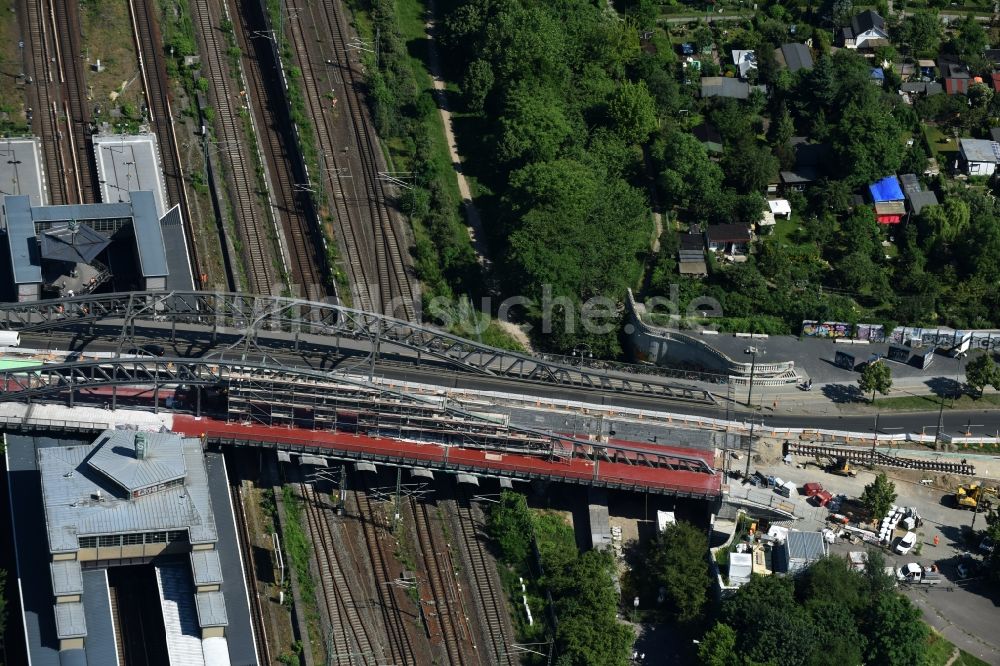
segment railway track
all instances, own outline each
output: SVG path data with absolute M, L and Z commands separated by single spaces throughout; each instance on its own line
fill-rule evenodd
M 231 500 L 234 510 L 237 532 L 243 564 L 246 584 L 249 592 L 249 602 L 251 617 L 254 629 L 254 637 L 259 661 L 262 665 L 271 663 L 268 639 L 259 596 L 257 590 L 257 576 L 255 563 L 252 554 L 252 546 L 242 494 L 241 485 L 230 483 Z
M 331 627 L 332 653 L 327 655 L 329 664 L 384 664 L 384 656 L 376 635 L 372 619 L 359 613 L 362 606 L 354 592 L 354 587 L 348 579 L 350 574 L 345 569 L 345 558 L 338 547 L 341 540 L 335 537 L 335 526 L 331 524 L 329 507 L 322 503 L 309 483 L 300 483 L 300 491 L 306 508 L 307 524 L 315 550 L 323 597 Z
M 293 283 L 302 287 L 303 293 L 309 300 L 320 301 L 326 295 L 317 244 L 314 234 L 313 214 L 307 189 L 295 186 L 297 181 L 305 181 L 305 173 L 300 173 L 294 157 L 298 150 L 292 135 L 291 124 L 283 100 L 274 97 L 284 94 L 271 40 L 257 38 L 266 26 L 258 0 L 235 0 L 241 19 L 237 30 L 238 42 L 243 54 L 244 70 L 255 109 L 259 114 L 257 125 L 259 131 L 258 136 L 264 157 L 270 166 L 269 172 L 273 198 L 281 218 L 281 226 L 288 241 Z
M 35 0 L 24 0 L 25 17 L 28 28 L 25 48 L 31 55 L 30 68 L 24 73 L 32 78 L 34 95 L 33 122 L 42 141 L 42 150 L 47 178 L 49 202 L 53 204 L 70 203 L 70 193 L 66 177 L 67 173 L 64 158 L 57 102 L 50 87 L 56 81 L 51 68 L 54 49 L 50 48 L 47 21 L 48 14 L 42 2 Z
M 89 109 L 82 65 L 81 24 L 79 17 L 79 5 L 77 0 L 61 0 L 51 4 L 52 27 L 56 40 L 56 52 L 63 92 L 63 109 L 69 125 L 67 135 L 70 145 L 70 154 L 73 178 L 75 182 L 77 203 L 95 203 L 97 199 L 96 175 L 89 135 Z
M 135 44 L 144 86 L 151 124 L 156 135 L 165 180 L 167 199 L 166 206 L 179 205 L 183 221 L 189 255 L 191 259 L 196 285 L 201 285 L 202 264 L 199 260 L 178 148 L 169 97 L 168 82 L 162 48 L 162 41 L 156 13 L 156 0 L 129 0 L 129 8 L 133 23 Z
M 374 510 L 366 492 L 362 490 L 355 490 L 354 495 L 358 511 L 358 518 L 362 525 L 369 559 L 372 565 L 382 616 L 388 639 L 389 662 L 400 666 L 416 664 L 413 647 L 394 587 L 397 580 L 391 571 L 379 534 L 380 529 L 383 533 L 386 529 L 385 517 Z
M 290 26 L 296 60 L 303 73 L 302 79 L 324 158 L 324 182 L 332 196 L 340 236 L 343 243 L 359 306 L 368 311 L 378 311 L 411 320 L 415 318 L 415 282 L 404 258 L 407 242 L 387 202 L 392 195 L 385 182 L 381 150 L 373 129 L 369 113 L 361 92 L 365 86 L 361 73 L 350 57 L 350 24 L 340 0 L 324 0 L 308 3 L 301 0 L 290 0 L 290 15 L 294 17 Z M 333 114 L 323 108 L 324 91 L 318 85 L 320 69 L 326 70 L 331 89 L 339 103 L 338 110 L 345 115 L 346 133 L 339 133 Z M 318 62 L 314 55 L 317 47 L 307 42 L 303 15 L 308 15 L 319 40 L 330 43 L 329 56 Z M 350 142 L 345 146 L 335 145 L 334 136 Z M 377 294 L 368 287 L 378 285 Z
M 786 446 L 786 453 L 796 455 L 836 458 L 846 458 L 851 463 L 899 468 L 931 471 L 953 474 L 975 475 L 975 467 L 964 462 L 958 463 L 916 458 L 907 458 L 892 456 L 866 448 L 842 447 L 829 445 L 807 444 L 788 442 Z
M 469 666 L 480 663 L 474 651 L 465 649 L 468 644 L 475 644 L 466 628 L 465 613 L 461 611 L 461 599 L 454 583 L 454 575 L 451 566 L 451 554 L 437 539 L 432 529 L 428 503 L 416 500 L 412 495 L 409 500 L 414 519 L 414 527 L 419 548 L 423 558 L 428 577 L 428 582 L 434 603 L 434 613 L 449 663 L 459 666 Z
M 480 614 L 480 621 L 486 643 L 480 651 L 487 663 L 514 666 L 517 662 L 509 655 L 510 647 L 514 641 L 506 620 L 508 615 L 503 594 L 499 586 L 495 564 L 487 553 L 479 528 L 480 523 L 475 514 L 475 508 L 466 494 L 461 490 L 455 504 L 458 525 L 470 581 L 474 586 L 479 603 L 476 607 Z
M 221 29 L 209 6 L 209 0 L 191 0 L 191 7 L 195 27 L 203 42 L 202 50 L 204 74 L 214 87 L 212 98 L 216 115 L 215 125 L 219 138 L 218 147 L 230 185 L 229 190 L 237 233 L 242 242 L 242 252 L 245 264 L 248 292 L 258 294 L 270 294 L 275 277 L 265 230 L 272 226 L 269 216 L 257 200 L 259 188 L 250 157 L 250 148 L 244 135 L 240 109 L 245 108 L 240 99 L 239 91 L 230 79 L 227 58 L 228 47 L 220 37 Z

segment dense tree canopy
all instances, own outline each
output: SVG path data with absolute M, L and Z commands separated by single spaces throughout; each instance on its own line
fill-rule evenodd
M 909 600 L 895 590 L 892 580 L 883 573 L 884 560 L 879 552 L 869 552 L 869 566 L 863 574 L 851 569 L 845 557 L 830 556 L 815 563 L 798 577 L 754 576 L 730 598 L 723 601 L 719 621 L 703 637 L 698 652 L 702 662 L 721 665 L 772 663 L 776 655 L 781 655 L 781 664 L 812 666 L 834 664 L 920 664 L 926 647 L 927 626 L 920 620 L 920 613 Z

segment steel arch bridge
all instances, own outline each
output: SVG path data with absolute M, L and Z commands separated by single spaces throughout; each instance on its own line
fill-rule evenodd
M 219 292 L 176 291 L 96 294 L 64 299 L 0 305 L 0 329 L 25 333 L 111 326 L 119 328 L 119 353 L 128 340 L 134 340 L 138 325 L 145 336 L 154 331 L 163 338 L 179 333 L 204 335 L 214 343 L 219 336 L 235 337 L 239 341 L 228 347 L 256 348 L 261 339 L 293 345 L 298 350 L 300 341 L 309 340 L 332 349 L 361 344 L 371 356 L 373 362 L 388 347 L 418 363 L 423 358 L 433 359 L 463 371 L 509 379 L 628 394 L 642 394 L 700 403 L 715 403 L 711 393 L 658 374 L 655 368 L 606 363 L 572 365 L 556 359 L 495 348 L 430 327 L 334 304 L 292 298 Z
M 67 393 L 71 406 L 77 393 L 104 387 L 153 386 L 156 391 L 165 386 L 229 386 L 238 381 L 252 382 L 259 387 L 269 388 L 277 400 L 286 386 L 314 387 L 317 401 L 331 401 L 331 384 L 371 394 L 374 404 L 393 403 L 391 408 L 405 417 L 418 415 L 437 419 L 463 439 L 463 445 L 498 450 L 516 450 L 521 453 L 551 457 L 583 457 L 672 470 L 690 471 L 713 475 L 716 471 L 701 457 L 650 447 L 639 447 L 610 442 L 595 442 L 519 425 L 499 424 L 487 415 L 464 409 L 455 401 L 396 390 L 343 374 L 241 361 L 180 358 L 115 358 L 104 360 L 89 360 L 0 370 L 0 402 L 22 402 Z

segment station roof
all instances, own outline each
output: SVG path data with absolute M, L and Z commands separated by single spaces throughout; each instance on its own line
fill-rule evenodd
M 229 622 L 223 593 L 219 591 L 201 592 L 195 594 L 196 606 L 199 623 L 200 627 L 208 627 L 227 626 Z
M 54 613 L 55 615 L 57 638 L 62 639 L 86 637 L 87 629 L 83 602 L 72 602 L 70 603 L 58 603 L 54 605 Z
M 124 430 L 107 431 L 97 442 L 98 447 L 88 460 L 89 466 L 101 472 L 130 493 L 184 477 L 186 473 L 182 437 L 173 433 L 149 433 Z M 138 458 L 136 437 L 143 437 L 146 441 L 145 457 Z
M 80 224 L 73 222 L 51 228 L 39 235 L 40 248 L 41 256 L 46 259 L 89 264 L 110 244 L 110 240 L 102 234 L 87 225 Z
M 153 193 L 148 191 L 133 191 L 131 195 L 133 218 L 133 225 L 141 271 L 143 277 L 156 277 L 168 275 L 166 250 L 155 204 Z
M 135 191 L 148 191 L 153 192 L 157 219 L 167 212 L 166 194 L 158 143 L 153 133 L 126 136 L 120 135 L 94 136 L 93 142 L 101 191 L 101 201 L 109 203 L 134 201 Z
M 116 431 L 104 431 L 93 444 L 39 448 L 37 452 L 49 549 L 52 553 L 78 551 L 80 536 L 90 536 L 187 529 L 190 543 L 209 543 L 217 541 L 217 533 L 200 439 L 182 439 L 183 461 L 186 472 L 184 483 L 147 495 L 130 499 L 124 496 L 117 484 L 88 464 L 88 460 Z M 133 479 L 152 478 L 132 474 Z M 126 448 L 122 455 L 130 455 L 132 451 Z M 111 445 L 111 454 L 118 445 Z
M 50 570 L 54 596 L 63 596 L 83 593 L 83 581 L 81 565 L 78 560 L 59 560 L 50 563 Z
M 27 284 L 38 283 L 42 281 L 40 257 L 31 211 L 30 198 L 24 194 L 20 196 L 5 196 L 3 205 L 4 221 L 8 237 L 8 244 L 13 271 L 14 283 L 19 284 Z
M 221 584 L 223 581 L 223 573 L 219 553 L 215 550 L 200 550 L 198 551 L 192 551 L 190 556 L 193 578 L 195 585 L 202 585 Z
M 41 161 L 40 138 L 4 138 L 0 143 L 0 195 L 26 195 L 30 197 L 31 204 L 37 206 L 47 203 L 47 195 L 41 170 Z

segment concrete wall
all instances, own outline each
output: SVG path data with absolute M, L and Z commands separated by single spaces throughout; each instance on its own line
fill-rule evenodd
M 731 374 L 734 370 L 734 363 L 729 357 L 703 342 L 683 333 L 663 328 L 650 326 L 641 320 L 644 309 L 642 305 L 636 303 L 630 290 L 626 299 L 627 323 L 631 326 L 626 328 L 629 350 L 636 361 L 651 363 L 657 365 L 688 365 L 721 374 Z

